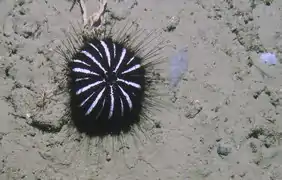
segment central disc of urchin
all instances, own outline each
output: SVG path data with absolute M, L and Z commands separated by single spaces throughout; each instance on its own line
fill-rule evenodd
M 142 59 L 136 56 L 135 52 L 121 44 L 113 41 L 111 38 L 102 40 L 94 39 L 85 43 L 81 49 L 74 56 L 70 64 L 71 71 L 70 75 L 71 81 L 70 85 L 71 95 L 71 100 L 72 116 L 75 124 L 81 131 L 95 135 L 118 134 L 122 131 L 128 131 L 133 124 L 138 122 L 143 101 L 145 81 L 145 69 L 141 64 Z

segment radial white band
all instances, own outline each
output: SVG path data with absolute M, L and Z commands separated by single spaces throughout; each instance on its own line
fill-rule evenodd
M 142 66 L 138 64 L 136 65 L 135 65 L 127 70 L 123 71 L 122 74 L 125 74 L 133 71 L 140 68 Z
M 81 108 L 92 96 L 93 96 L 95 92 L 94 92 L 84 100 L 80 105 Z
M 88 85 L 80 89 L 76 92 L 76 95 L 78 95 L 88 90 L 93 87 L 94 87 L 102 83 L 102 82 L 106 82 L 104 80 L 102 81 L 98 81 L 94 83 Z
M 95 75 L 99 76 L 100 75 L 87 69 L 77 68 L 73 68 L 75 69 L 71 69 L 75 72 L 87 74 Z
M 83 61 L 76 59 L 74 60 L 73 61 L 73 62 L 83 64 L 90 67 L 90 65 Z
M 98 102 L 101 98 L 105 90 L 105 86 L 102 90 L 97 96 L 95 100 L 91 105 L 86 113 L 86 115 L 87 115 L 92 112 L 92 111 L 97 104 Z
M 105 103 L 105 99 L 104 98 L 102 105 L 102 107 L 96 117 L 96 119 L 100 116 L 104 108 Z
M 104 41 L 100 41 L 105 51 L 107 58 L 109 66 L 110 68 L 111 66 L 111 59 L 109 50 L 105 42 Z
M 102 54 L 101 53 L 96 46 L 95 46 L 91 43 L 88 44 L 91 46 L 97 51 L 101 58 L 103 58 Z
M 95 58 L 95 57 L 90 54 L 89 52 L 85 51 L 80 51 L 87 56 L 89 58 L 97 65 L 98 65 L 101 70 L 105 73 L 106 73 L 106 71 L 102 66 Z
M 121 109 L 121 114 L 123 117 L 124 113 L 124 108 L 122 99 L 120 97 Z
M 117 81 L 118 81 L 122 82 L 126 84 L 134 87 L 139 89 L 142 87 L 138 84 L 133 82 L 128 81 L 118 78 L 117 77 Z
M 87 77 L 85 78 L 78 78 L 74 80 L 77 82 L 90 79 L 91 78 Z
M 108 118 L 110 119 L 112 117 L 114 109 L 114 96 L 113 87 L 111 84 L 110 88 L 110 92 L 111 102 L 109 114 Z
M 118 63 L 114 71 L 115 73 L 117 71 L 121 64 L 124 59 L 126 53 L 126 49 L 124 47 L 122 50 L 122 54 L 121 55 Z
M 125 97 L 130 108 L 131 111 L 132 108 L 132 102 L 128 94 L 119 86 L 118 86 L 122 93 Z
M 131 63 L 134 59 L 136 57 L 132 57 L 127 63 L 127 65 Z
M 116 56 L 116 46 L 117 45 L 113 44 L 114 54 L 114 59 Z

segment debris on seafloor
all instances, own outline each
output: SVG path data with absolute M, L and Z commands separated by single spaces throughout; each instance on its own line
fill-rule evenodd
M 275 54 L 273 53 L 263 53 L 260 55 L 260 59 L 262 63 L 269 65 L 276 65 L 277 63 L 277 58 Z
M 172 87 L 176 87 L 183 75 L 188 68 L 188 47 L 186 47 L 180 50 L 170 58 L 170 86 Z
M 269 67 L 272 66 L 278 65 L 278 60 L 275 54 L 273 53 L 265 52 L 267 53 L 262 53 L 259 58 L 259 61 L 253 61 L 252 58 L 249 57 L 248 59 L 250 64 L 254 66 L 259 71 L 263 78 L 265 78 L 265 77 L 274 79 L 276 78 L 275 71 L 272 70 L 274 69 Z
M 92 27 L 99 28 L 101 24 L 101 19 L 106 10 L 107 4 L 107 0 L 103 0 L 99 1 L 100 5 L 98 12 L 94 12 L 93 14 L 88 17 L 87 16 L 87 8 L 85 2 L 85 0 L 74 0 L 72 5 L 70 9 L 70 11 L 72 10 L 76 2 L 78 2 L 80 5 L 81 10 L 83 18 L 83 22 L 84 28 L 88 28 L 91 29 Z
M 164 29 L 165 32 L 170 32 L 174 31 L 179 24 L 180 23 L 180 19 L 179 16 L 172 16 L 169 21 L 167 25 Z

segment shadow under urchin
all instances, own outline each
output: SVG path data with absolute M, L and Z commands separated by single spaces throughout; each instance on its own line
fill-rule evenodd
M 134 24 L 134 22 L 124 27 L 118 32 L 114 32 L 112 28 L 105 27 L 104 29 L 95 31 L 88 33 L 75 31 L 68 39 L 68 43 L 65 44 L 66 50 L 61 52 L 67 61 L 67 66 L 68 86 L 70 97 L 70 104 L 71 118 L 75 126 L 79 132 L 92 136 L 102 137 L 108 135 L 116 135 L 125 134 L 131 131 L 134 125 L 138 125 L 143 121 L 149 120 L 144 111 L 148 110 L 152 105 L 151 101 L 152 93 L 149 89 L 157 82 L 149 72 L 152 67 L 162 59 L 158 56 L 158 52 L 161 48 L 160 44 L 151 49 L 144 54 L 142 54 L 148 44 L 155 39 L 150 39 L 152 34 L 146 36 L 141 40 L 137 41 L 143 33 L 140 29 L 130 32 Z

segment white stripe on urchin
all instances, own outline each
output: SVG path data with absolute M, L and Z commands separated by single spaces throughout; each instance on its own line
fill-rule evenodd
M 74 32 L 68 36 L 67 43 L 64 43 L 66 49 L 60 49 L 59 51 L 67 61 L 68 66 L 71 112 L 72 120 L 79 131 L 87 134 L 93 136 L 115 135 L 124 134 L 130 131 L 134 125 L 139 125 L 149 120 L 149 117 L 153 110 L 160 108 L 162 104 L 156 101 L 159 89 L 155 89 L 157 84 L 163 84 L 162 80 L 158 77 L 154 76 L 156 65 L 164 60 L 161 56 L 160 51 L 163 47 L 161 42 L 157 44 L 150 50 L 147 46 L 153 41 L 158 39 L 153 36 L 154 32 L 147 34 L 142 31 L 138 28 L 133 28 L 137 23 L 129 23 L 118 32 L 114 32 L 112 28 L 105 27 L 105 29 L 95 30 L 92 32 L 81 31 L 79 34 L 74 27 Z

